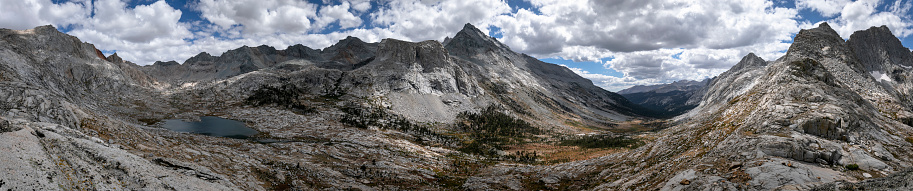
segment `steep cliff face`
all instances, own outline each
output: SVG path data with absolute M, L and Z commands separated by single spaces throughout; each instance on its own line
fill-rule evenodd
M 913 73 L 913 54 L 909 52 L 909 49 L 903 46 L 898 39 L 894 37 L 890 30 L 885 26 L 879 27 L 872 27 L 866 30 L 854 32 L 846 43 L 853 51 L 862 64 L 866 72 L 893 97 L 892 101 L 896 100 L 901 102 L 897 108 L 906 108 L 905 111 L 910 111 L 913 106 L 913 78 L 910 77 Z M 908 125 L 913 125 L 911 121 Z

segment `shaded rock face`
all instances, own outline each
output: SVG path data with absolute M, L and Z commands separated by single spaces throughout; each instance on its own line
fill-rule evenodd
M 879 27 L 872 27 L 866 30 L 854 32 L 847 44 L 852 48 L 855 55 L 863 64 L 865 71 L 873 77 L 895 100 L 899 101 L 908 108 L 913 108 L 913 78 L 909 77 L 913 74 L 913 53 L 903 46 L 898 39 L 894 37 L 889 29 L 885 26 Z
M 323 68 L 331 69 L 350 70 L 357 68 L 359 64 L 363 64 L 372 58 L 377 48 L 377 43 L 365 43 L 356 37 L 349 37 L 322 51 L 312 49 L 299 44 L 291 46 L 284 50 L 280 50 L 264 45 L 253 47 L 245 46 L 223 53 L 219 56 L 213 56 L 204 52 L 188 59 L 181 65 L 173 61 L 165 62 L 157 62 L 153 65 L 143 66 L 142 70 L 160 80 L 172 83 L 172 85 L 179 85 L 185 82 L 203 82 L 224 79 L 262 69 L 274 67 L 285 61 L 301 59 L 310 61 Z
M 876 71 L 884 71 L 895 68 L 890 66 L 913 67 L 913 56 L 906 47 L 902 45 L 898 38 L 897 39 L 885 25 L 878 27 L 872 27 L 866 30 L 854 32 L 846 43 L 852 48 L 855 55 L 863 64 L 867 72 Z

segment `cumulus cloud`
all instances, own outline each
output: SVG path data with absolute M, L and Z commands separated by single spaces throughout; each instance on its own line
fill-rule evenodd
M 356 10 L 357 12 L 362 13 L 372 8 L 372 6 L 370 0 L 348 0 L 348 1 L 351 5 L 352 9 Z
M 318 20 L 318 26 L 325 26 L 333 22 L 338 21 L 341 28 L 351 28 L 359 26 L 362 24 L 362 20 L 358 17 L 356 17 L 353 13 L 349 12 L 350 6 L 350 2 L 344 2 L 339 5 L 330 6 L 326 6 L 321 9 L 320 12 L 321 17 Z
M 94 43 L 99 49 L 108 50 L 117 50 L 124 59 L 142 62 L 150 62 L 160 59 L 167 59 L 174 55 L 169 48 L 189 45 L 184 39 L 192 37 L 193 33 L 189 31 L 187 25 L 178 22 L 183 12 L 173 8 L 163 1 L 158 1 L 148 5 L 139 5 L 129 10 L 124 2 L 117 0 L 99 0 L 87 5 L 86 9 L 91 10 L 95 14 L 78 19 L 83 20 L 78 23 L 79 27 L 69 32 L 85 41 Z
M 617 54 L 612 60 L 606 62 L 605 66 L 623 73 L 627 76 L 637 79 L 648 79 L 668 82 L 668 81 L 685 79 L 694 80 L 700 80 L 711 77 L 726 70 L 737 62 L 741 58 L 739 50 L 691 49 L 661 49 L 659 50 L 634 52 Z
M 578 68 L 569 67 L 565 65 L 560 65 L 568 68 L 574 72 L 582 77 L 589 79 L 597 86 L 610 91 L 616 92 L 629 87 L 636 85 L 653 85 L 661 83 L 656 80 L 647 80 L 637 79 L 630 77 L 619 77 L 611 76 L 600 74 L 592 73 L 588 71 Z
M 881 4 L 885 2 L 877 0 L 860 0 L 853 2 L 847 3 L 843 8 L 837 18 L 828 21 L 835 30 L 844 38 L 848 38 L 854 32 L 860 30 L 864 30 L 872 26 L 879 26 L 884 25 L 891 29 L 895 36 L 902 37 L 906 37 L 913 34 L 913 19 L 908 12 L 913 8 L 913 2 L 900 0 L 890 4 Z M 881 6 L 888 7 L 883 11 L 876 9 Z
M 79 23 L 81 18 L 86 17 L 89 13 L 86 8 L 86 2 L 69 2 L 56 4 L 48 0 L 0 0 L 0 26 L 7 28 L 20 30 L 33 28 L 36 26 L 52 24 L 58 27 L 64 27 L 70 25 Z
M 492 18 L 499 15 L 509 13 L 511 9 L 506 2 L 498 0 L 462 0 L 458 1 L 412 0 L 404 0 L 400 1 L 392 1 L 384 3 L 378 11 L 371 13 L 373 25 L 384 28 L 394 33 L 402 35 L 407 40 L 421 41 L 422 40 L 443 40 L 444 37 L 454 34 L 461 29 L 464 24 L 468 23 L 472 23 L 485 32 L 492 22 Z
M 849 0 L 797 0 L 795 3 L 798 9 L 808 9 L 813 10 L 819 12 L 823 16 L 828 17 L 832 17 L 836 15 L 842 11 L 843 7 L 851 1 Z
M 512 15 L 499 17 L 499 23 L 508 45 L 536 54 L 547 54 L 561 51 L 562 47 L 555 47 L 555 44 L 570 46 L 592 46 L 615 52 L 629 52 L 655 50 L 663 48 L 706 48 L 723 49 L 740 47 L 758 43 L 789 39 L 791 34 L 798 30 L 795 18 L 797 14 L 796 9 L 776 8 L 770 1 L 758 0 L 721 0 L 699 1 L 672 0 L 636 1 L 598 1 L 576 0 L 572 1 L 542 0 L 535 0 L 531 2 L 537 6 L 541 15 L 528 10 L 521 10 Z
M 612 57 L 604 66 L 623 73 L 628 80 L 635 80 L 644 83 L 666 82 L 684 79 L 699 80 L 719 74 L 738 62 L 741 57 L 752 52 L 768 59 L 779 57 L 788 46 L 784 41 L 789 41 L 803 23 L 797 22 L 798 13 L 796 9 L 775 7 L 772 2 L 763 0 L 713 0 L 703 1 L 669 0 L 635 1 L 531 0 L 536 10 L 521 9 L 512 14 L 497 16 L 496 23 L 504 37 L 500 40 L 517 50 L 539 57 L 555 57 L 579 61 L 598 61 L 602 58 Z M 590 75 L 594 81 L 608 81 L 603 77 Z M 622 83 L 617 80 L 607 80 L 613 82 Z M 679 58 L 673 58 L 677 53 Z
M 309 31 L 312 27 L 311 20 L 316 18 L 317 14 L 317 6 L 304 1 L 290 0 L 201 0 L 196 8 L 203 14 L 201 16 L 211 22 L 223 29 L 228 29 L 236 25 L 244 26 L 242 32 L 249 33 L 299 33 Z

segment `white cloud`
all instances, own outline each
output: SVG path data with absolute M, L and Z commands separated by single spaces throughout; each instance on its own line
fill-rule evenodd
M 896 1 L 891 4 L 881 4 L 884 2 L 877 0 L 861 0 L 852 2 L 843 7 L 839 17 L 828 21 L 833 28 L 844 38 L 848 38 L 855 31 L 868 29 L 868 27 L 886 25 L 893 32 L 895 36 L 902 37 L 906 37 L 913 34 L 913 18 L 910 17 L 909 11 L 913 5 L 910 1 Z M 883 11 L 876 9 L 880 6 L 885 6 L 888 8 Z
M 509 13 L 511 9 L 506 2 L 495 0 L 466 0 L 456 1 L 412 0 L 386 2 L 377 12 L 371 13 L 372 19 L 372 24 L 378 27 L 385 28 L 392 32 L 403 36 L 407 40 L 419 41 L 426 40 L 443 40 L 445 36 L 453 35 L 462 28 L 465 23 L 472 23 L 484 32 L 488 31 L 487 27 L 491 24 L 494 17 L 502 14 Z
M 737 62 L 741 58 L 740 51 L 734 50 L 692 49 L 660 49 L 660 50 L 625 53 L 616 54 L 613 59 L 605 63 L 606 66 L 623 73 L 627 76 L 639 79 L 651 79 L 661 81 L 669 81 L 685 79 L 694 80 L 700 80 L 714 76 L 726 70 Z M 676 59 L 671 55 L 681 54 Z
M 312 26 L 311 19 L 317 18 L 317 6 L 304 1 L 290 0 L 201 0 L 196 8 L 202 13 L 202 17 L 217 25 L 223 29 L 228 29 L 235 25 L 239 25 L 243 27 L 243 32 L 249 34 L 293 33 L 299 33 L 306 32 L 314 28 L 321 28 L 318 26 Z
M 135 61 L 141 63 L 150 63 L 156 60 L 172 58 L 182 53 L 173 51 L 190 44 L 184 40 L 193 36 L 186 24 L 177 22 L 183 13 L 179 10 L 173 8 L 163 1 L 158 1 L 148 5 L 139 5 L 129 10 L 126 4 L 118 0 L 99 0 L 87 5 L 86 9 L 94 11 L 94 16 L 80 18 L 79 27 L 69 32 L 69 34 L 76 36 L 85 41 L 95 44 L 97 48 L 105 50 L 117 50 L 120 56 L 127 60 Z
M 569 67 L 565 65 L 560 65 L 568 68 L 574 72 L 582 77 L 589 79 L 597 86 L 610 91 L 615 92 L 628 88 L 635 85 L 653 85 L 661 83 L 656 80 L 650 79 L 637 79 L 630 77 L 619 77 L 611 76 L 600 74 L 591 73 L 582 69 Z
M 325 6 L 321 8 L 320 13 L 321 18 L 317 19 L 318 21 L 317 26 L 325 26 L 333 22 L 338 21 L 340 27 L 344 29 L 356 27 L 362 25 L 362 20 L 358 17 L 356 17 L 353 13 L 349 12 L 350 6 L 349 2 L 344 2 L 339 5 L 329 6 Z
M 795 3 L 798 9 L 808 9 L 813 10 L 819 12 L 823 16 L 828 17 L 832 17 L 836 15 L 842 11 L 844 6 L 851 2 L 850 0 L 797 0 Z
M 348 2 L 352 5 L 352 9 L 356 10 L 358 12 L 363 12 L 367 11 L 372 8 L 372 6 L 370 0 L 349 0 Z
M 771 2 L 762 0 L 740 0 L 736 1 L 724 0 L 697 1 L 681 0 L 631 1 L 616 2 L 612 1 L 595 1 L 577 0 L 573 1 L 537 0 L 532 2 L 542 14 L 536 14 L 531 11 L 521 10 L 511 16 L 500 16 L 498 20 L 507 44 L 520 50 L 539 55 L 554 53 L 562 50 L 562 46 L 591 46 L 615 52 L 628 52 L 654 50 L 662 48 L 704 48 L 725 49 L 790 39 L 791 33 L 798 31 L 796 17 L 797 11 L 793 9 L 775 8 Z
M 84 2 L 69 2 L 56 4 L 48 0 L 0 0 L 0 26 L 7 28 L 20 30 L 33 28 L 36 26 L 51 24 L 60 27 L 80 23 L 80 18 L 84 18 L 89 13 Z
M 804 23 L 796 22 L 798 10 L 775 7 L 772 2 L 763 0 L 715 0 L 701 1 L 679 0 L 628 1 L 548 0 L 532 0 L 536 10 L 519 10 L 514 14 L 497 16 L 496 25 L 501 27 L 502 41 L 518 51 L 529 53 L 537 57 L 557 57 L 579 61 L 598 61 L 602 58 L 613 57 L 605 66 L 622 73 L 628 78 L 653 82 L 666 82 L 685 79 L 698 80 L 717 75 L 738 62 L 743 55 L 753 52 L 767 59 L 774 59 L 782 55 L 781 51 L 790 45 L 782 42 L 790 40 Z M 604 77 L 589 75 L 593 81 L 609 81 L 615 83 L 623 83 L 618 80 L 608 80 Z M 680 59 L 672 58 L 680 52 Z

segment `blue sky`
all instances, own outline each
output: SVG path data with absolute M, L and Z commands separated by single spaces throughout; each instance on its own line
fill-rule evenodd
M 646 85 L 683 80 L 700 80 L 717 75 L 732 66 L 745 55 L 752 52 L 767 60 L 773 60 L 782 55 L 797 32 L 826 21 L 845 39 L 853 32 L 873 26 L 887 25 L 906 47 L 913 47 L 912 0 L 891 1 L 875 0 L 706 0 L 702 1 L 680 0 L 605 1 L 575 0 L 408 0 L 390 1 L 356 0 L 119 0 L 0 0 L 0 28 L 23 29 L 50 24 L 62 31 L 94 44 L 106 54 L 117 52 L 121 57 L 142 65 L 171 60 L 180 62 L 200 52 L 216 54 L 245 45 L 254 46 L 265 44 L 282 49 L 290 45 L 301 44 L 314 48 L 324 48 L 347 36 L 354 36 L 373 43 L 388 38 L 416 41 L 427 40 L 441 40 L 458 32 L 465 23 L 471 23 L 508 45 L 514 50 L 534 56 L 544 61 L 566 66 L 604 88 L 615 91 L 635 85 Z

